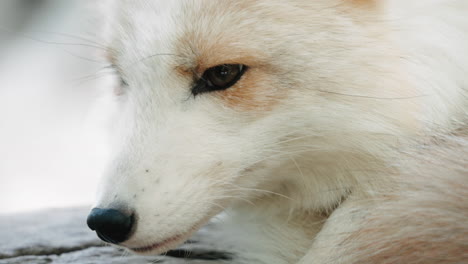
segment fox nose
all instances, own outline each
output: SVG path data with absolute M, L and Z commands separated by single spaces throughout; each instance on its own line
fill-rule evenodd
M 90 229 L 96 232 L 99 238 L 106 242 L 114 244 L 118 244 L 125 241 L 129 238 L 132 228 L 134 224 L 134 214 L 126 214 L 118 210 L 114 209 L 107 209 L 93 208 L 87 219 L 87 223 Z

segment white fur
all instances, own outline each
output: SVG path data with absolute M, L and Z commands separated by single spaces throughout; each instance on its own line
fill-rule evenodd
M 158 253 L 178 245 L 203 224 L 226 208 L 228 217 L 221 222 L 227 235 L 218 239 L 238 253 L 237 263 L 297 263 L 309 252 L 300 263 L 331 263 L 327 256 L 316 257 L 316 245 L 327 239 L 313 240 L 324 224 L 326 228 L 346 226 L 348 213 L 336 219 L 333 212 L 379 195 L 393 188 L 400 167 L 392 166 L 401 159 L 402 152 L 428 143 L 435 136 L 465 129 L 468 103 L 468 2 L 464 0 L 405 1 L 401 0 L 363 1 L 339 0 L 239 0 L 173 0 L 169 1 L 121 0 L 108 5 L 106 44 L 122 76 L 129 85 L 116 100 L 119 109 L 113 135 L 116 156 L 104 179 L 96 206 L 100 207 L 121 206 L 135 210 L 138 216 L 138 227 L 134 235 L 121 245 L 128 248 L 141 248 L 178 236 L 174 243 L 150 253 Z M 248 70 L 257 73 L 244 76 L 258 86 L 250 97 L 241 98 L 240 104 L 257 105 L 264 103 L 264 98 L 275 98 L 274 103 L 265 107 L 244 108 L 231 105 L 219 92 L 192 97 L 190 90 L 194 79 L 177 73 L 177 66 L 197 64 L 197 55 L 208 49 L 211 57 L 220 56 L 209 45 L 229 46 L 230 53 L 221 56 L 218 64 L 223 64 L 223 58 L 243 63 L 247 56 L 259 64 Z M 267 75 L 268 86 L 263 79 L 256 79 Z M 260 101 L 251 103 L 252 97 Z

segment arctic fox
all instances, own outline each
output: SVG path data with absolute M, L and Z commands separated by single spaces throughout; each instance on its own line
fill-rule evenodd
M 218 214 L 225 212 L 217 227 L 224 234 L 212 240 L 233 254 L 229 263 L 246 264 L 381 263 L 468 263 L 468 118 L 468 0 L 433 0 L 419 1 L 385 0 L 122 0 L 104 2 L 106 56 L 118 80 L 113 91 L 118 110 L 112 136 L 115 156 L 103 179 L 97 202 L 88 219 L 88 224 L 103 240 L 141 254 L 158 254 L 177 247 Z

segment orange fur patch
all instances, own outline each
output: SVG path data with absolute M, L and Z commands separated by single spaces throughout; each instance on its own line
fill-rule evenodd
M 271 110 L 273 107 L 279 100 L 278 96 L 275 95 L 274 91 L 275 89 L 270 80 L 270 75 L 257 68 L 250 68 L 236 85 L 224 91 L 218 92 L 216 95 L 228 106 L 232 108 L 238 108 L 243 110 L 256 111 L 264 111 Z
M 279 98 L 274 93 L 275 90 L 268 65 L 262 62 L 261 55 L 244 47 L 236 46 L 235 41 L 231 41 L 236 37 L 227 35 L 215 42 L 206 42 L 204 37 L 193 34 L 186 34 L 179 42 L 178 50 L 182 55 L 183 61 L 176 67 L 176 71 L 183 76 L 192 76 L 197 79 L 201 77 L 205 71 L 213 67 L 224 64 L 242 64 L 248 66 L 249 68 L 238 82 L 227 90 L 212 93 L 226 105 L 234 109 L 246 111 L 265 111 L 271 109 L 275 105 Z
M 373 8 L 377 6 L 378 5 L 378 1 L 374 0 L 344 0 L 351 4 L 356 6 L 363 7 L 371 7 Z

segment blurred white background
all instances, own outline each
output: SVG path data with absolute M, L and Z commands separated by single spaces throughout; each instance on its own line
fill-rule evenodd
M 99 177 L 106 160 L 106 149 L 103 131 L 101 110 L 99 106 L 102 89 L 94 75 L 104 65 L 93 61 L 96 50 L 79 44 L 91 44 L 79 36 L 89 36 L 90 24 L 87 18 L 89 10 L 84 7 L 85 0 L 1 0 L 0 5 L 0 214 L 11 213 L 54 207 L 60 207 L 91 204 Z

